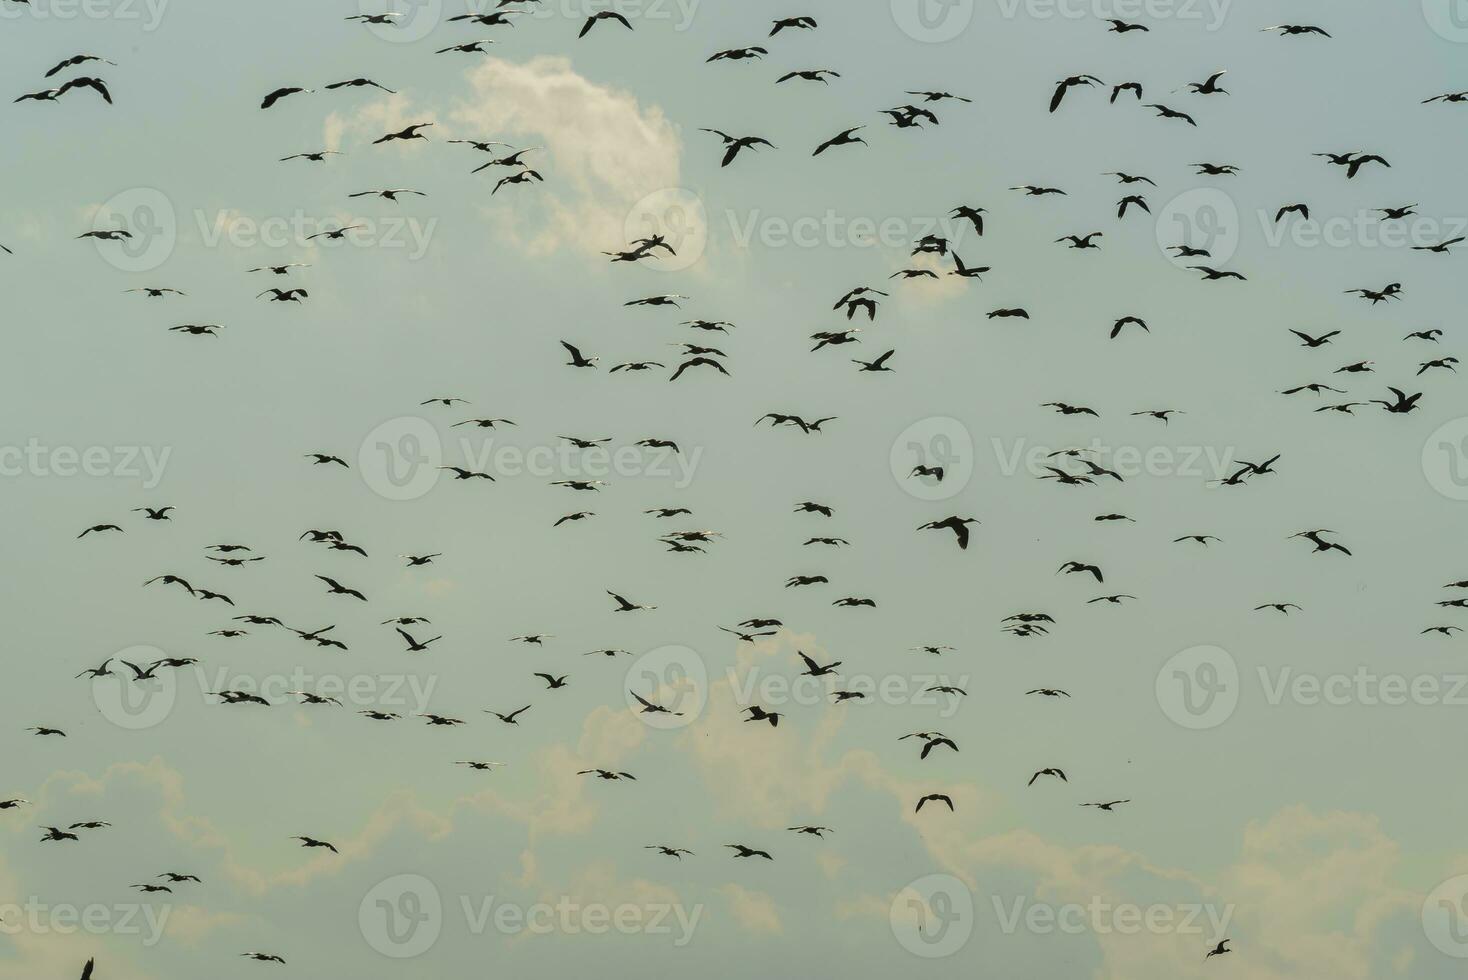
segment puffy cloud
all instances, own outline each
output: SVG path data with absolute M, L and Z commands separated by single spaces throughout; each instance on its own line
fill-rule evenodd
M 643 106 L 632 94 L 594 83 L 575 72 L 567 58 L 542 56 L 520 64 L 489 58 L 467 75 L 472 95 L 449 112 L 453 124 L 469 138 L 505 140 L 518 146 L 543 145 L 545 152 L 526 156 L 531 166 L 545 175 L 547 184 L 537 186 L 532 197 L 549 215 L 530 209 L 518 236 L 534 254 L 569 246 L 592 252 L 617 248 L 627 242 L 628 221 L 638 202 L 655 193 L 679 188 L 682 146 L 677 130 L 658 106 Z M 505 218 L 506 205 L 495 211 L 497 221 Z
M 749 932 L 768 934 L 779 934 L 783 932 L 779 911 L 773 899 L 765 893 L 749 890 L 733 882 L 721 887 L 720 892 L 726 898 L 731 916 L 740 927 Z

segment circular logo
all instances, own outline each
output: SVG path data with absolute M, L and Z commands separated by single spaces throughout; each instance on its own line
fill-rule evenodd
M 903 32 L 913 39 L 925 43 L 941 43 L 954 39 L 964 32 L 972 21 L 975 9 L 975 0 L 891 0 L 891 10 L 894 21 Z
M 655 257 L 646 267 L 667 272 L 682 271 L 696 264 L 704 254 L 708 243 L 708 229 L 706 208 L 698 195 L 684 188 L 667 188 L 648 194 L 633 205 L 624 221 L 624 235 L 628 243 L 661 238 L 668 248 L 656 247 L 650 251 Z
M 388 420 L 371 431 L 364 439 L 358 451 L 358 471 L 362 479 L 373 492 L 389 500 L 402 501 L 420 498 L 432 490 L 439 480 L 443 456 L 442 443 L 436 428 L 422 417 L 405 416 Z
M 163 651 L 155 647 L 139 645 L 127 648 L 114 654 L 111 674 L 93 678 L 91 688 L 94 703 L 103 717 L 116 726 L 128 730 L 143 730 L 161 724 L 171 713 L 176 701 L 178 685 L 174 669 L 159 666 L 155 673 L 150 666 L 165 657 Z
M 1424 932 L 1432 945 L 1445 954 L 1455 958 L 1468 958 L 1468 875 L 1459 875 L 1442 882 L 1425 899 L 1421 913 Z
M 1460 501 L 1468 500 L 1468 418 L 1458 418 L 1442 425 L 1429 436 L 1423 446 L 1421 460 L 1424 475 L 1433 489 L 1447 498 Z
M 1445 39 L 1458 43 L 1468 42 L 1468 0 L 1422 0 L 1422 12 L 1427 23 L 1434 32 Z
M 1205 264 L 1219 269 L 1234 256 L 1240 243 L 1241 223 L 1237 206 L 1229 195 L 1215 188 L 1196 188 L 1174 197 L 1158 212 L 1155 227 L 1157 244 L 1172 263 L 1180 269 Z M 1206 255 L 1186 253 L 1195 250 L 1202 250 Z
M 962 422 L 951 417 L 931 417 L 914 422 L 895 438 L 889 453 L 890 469 L 899 486 L 910 495 L 920 500 L 937 501 L 951 498 L 962 492 L 971 481 L 974 465 L 974 450 L 971 434 Z
M 115 238 L 93 238 L 93 242 L 102 258 L 115 268 L 128 273 L 148 272 L 158 268 L 172 256 L 177 240 L 177 220 L 172 201 L 160 191 L 150 188 L 132 188 L 114 195 L 98 208 L 93 218 L 91 231 L 124 233 Z
M 1236 709 L 1240 696 L 1239 670 L 1236 661 L 1227 651 L 1215 646 L 1198 646 L 1181 651 L 1169 659 L 1158 672 L 1155 684 L 1156 699 L 1163 712 L 1175 723 L 1185 728 L 1199 730 L 1215 728 L 1228 720 Z
M 685 646 L 671 645 L 658 648 L 641 655 L 629 666 L 624 679 L 623 688 L 628 705 L 646 725 L 655 729 L 670 730 L 685 727 L 701 715 L 707 700 L 708 677 L 706 664 L 697 652 Z M 640 696 L 657 707 L 650 709 L 633 695 Z
M 917 956 L 925 958 L 939 958 L 952 955 L 964 947 L 970 938 L 974 927 L 974 906 L 972 893 L 961 880 L 949 874 L 932 874 L 916 880 L 902 889 L 895 895 L 889 911 L 889 919 L 894 936 L 903 948 Z
M 366 18 L 364 22 L 373 35 L 383 40 L 395 43 L 411 43 L 422 39 L 438 26 L 442 17 L 442 0 L 363 0 L 359 0 L 359 13 Z
M 365 894 L 359 906 L 358 917 L 360 931 L 369 946 L 386 957 L 401 959 L 419 956 L 431 949 L 439 938 L 443 923 L 443 910 L 441 897 L 435 885 L 425 877 L 415 874 L 401 874 L 382 881 Z

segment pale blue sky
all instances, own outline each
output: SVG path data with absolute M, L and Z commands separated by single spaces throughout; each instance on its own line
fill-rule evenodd
M 35 801 L 1 813 L 0 906 L 44 905 L 43 924 L 0 932 L 0 978 L 65 975 L 96 954 L 100 977 L 256 976 L 244 950 L 280 953 L 288 975 L 444 975 L 488 968 L 524 975 L 885 975 L 1288 976 L 1320 964 L 1345 977 L 1448 977 L 1458 966 L 1423 927 L 1423 898 L 1468 868 L 1457 820 L 1468 793 L 1440 776 L 1462 704 L 1271 704 L 1271 686 L 1368 670 L 1455 685 L 1463 641 L 1418 633 L 1455 620 L 1441 585 L 1468 577 L 1454 533 L 1465 506 L 1423 445 L 1464 413 L 1455 375 L 1416 368 L 1460 349 L 1461 259 L 1377 244 L 1374 208 L 1418 203 L 1411 245 L 1461 232 L 1462 107 L 1420 101 L 1464 86 L 1464 45 L 1415 4 L 1164 5 L 1118 15 L 1151 31 L 1108 34 L 1106 5 L 980 4 L 955 38 L 935 44 L 903 31 L 904 2 L 625 4 L 635 30 L 605 22 L 577 41 L 584 7 L 565 0 L 507 30 L 445 23 L 403 44 L 352 22 L 353 3 L 141 4 L 67 18 L 2 0 L 5 91 L 37 92 L 60 59 L 86 51 L 118 63 L 66 71 L 106 78 L 115 106 L 86 91 L 6 107 L 0 238 L 9 356 L 7 449 L 41 446 L 39 467 L 7 470 L 10 655 L 0 703 L 12 729 L 0 794 Z M 415 500 L 386 500 L 363 441 L 428 425 L 452 464 L 484 443 L 542 451 L 563 437 L 677 440 L 692 472 L 612 474 L 600 494 L 553 488 L 547 475 L 437 485 Z M 791 704 L 778 731 L 738 721 L 739 682 L 798 675 L 797 650 L 908 690 L 945 679 L 969 690 L 954 714 L 938 703 Z M 1095 901 L 1226 913 L 1238 953 L 1204 964 L 1214 934 L 1006 931 L 995 906 Z M 487 900 L 698 911 L 686 946 L 660 934 L 511 936 L 465 919 Z M 358 682 L 387 702 L 409 677 L 427 693 L 421 708 L 468 721 L 456 730 L 367 721 L 347 708 L 222 707 L 201 692 L 228 685 Z M 138 644 L 202 662 L 173 676 L 174 699 L 155 724 L 131 731 L 77 672 Z M 708 244 L 676 272 L 606 262 L 644 198 L 700 205 Z M 1200 646 L 1220 647 L 1242 675 L 1231 716 L 1206 730 L 1184 728 L 1157 681 L 1171 657 Z M 439 939 L 412 960 L 386 957 L 369 936 L 374 888 L 403 874 L 425 878 L 443 900 Z M 898 436 L 929 418 L 958 419 L 973 473 L 950 500 L 925 499 L 891 469 Z M 646 728 L 626 709 L 626 679 L 671 644 L 710 676 L 685 728 Z M 904 888 L 930 874 L 953 875 L 976 908 L 949 958 L 917 956 L 902 943 Z M 1172 214 L 1198 200 L 1237 209 L 1223 236 L 1247 282 L 1202 283 L 1163 255 Z M 1122 484 L 1064 488 L 1006 460 L 1091 442 L 1164 460 Z M 898 283 L 912 241 L 960 203 L 987 207 L 985 235 L 941 225 L 983 282 Z M 171 571 L 303 629 L 335 623 L 350 652 L 321 651 L 267 626 L 224 641 L 228 610 L 142 581 Z M 173 869 L 205 878 L 175 893 L 159 943 L 114 925 L 132 884 Z M 1084 88 L 1046 114 L 1055 80 L 1077 72 L 1144 83 L 1148 98 L 1195 114 L 1197 129 Z M 848 325 L 830 304 L 859 283 L 892 292 L 858 344 L 809 354 L 809 334 Z M 174 215 L 135 252 L 76 239 L 102 215 L 164 204 Z M 446 138 L 500 139 L 526 147 L 546 183 L 492 191 L 483 156 Z M 732 376 L 607 373 L 619 361 L 673 361 L 684 339 L 723 349 Z M 931 87 L 974 99 L 937 105 L 939 128 L 896 131 L 877 113 Z M 160 475 L 66 475 L 60 449 L 164 460 Z M 1426 393 L 1418 413 L 1312 414 L 1326 400 L 1381 398 L 1388 384 Z M 1219 489 L 1215 460 L 1279 454 L 1278 474 Z M 1116 219 L 1114 169 L 1148 176 L 1151 213 Z M 763 615 L 792 630 L 752 649 L 715 628 Z M 656 535 L 685 527 L 721 531 L 705 555 L 666 554 Z M 427 615 L 432 652 L 410 656 L 382 619 Z M 817 436 L 750 424 L 767 411 L 840 417 Z M 109 909 L 102 935 L 58 935 L 55 908 Z M 1350 180 L 1312 152 L 1377 151 L 1392 162 Z M 374 225 L 359 243 L 317 250 L 295 236 L 360 220 Z M 968 551 L 917 525 L 953 514 L 980 518 Z M 719 141 L 700 126 L 773 141 L 721 170 Z M 112 821 L 74 844 L 37 844 L 36 824 Z M 231 569 L 204 560 L 205 545 L 247 543 L 267 561 Z M 1047 637 L 1003 634 L 1003 617 L 1030 609 L 1058 619 Z M 339 528 L 368 560 L 295 540 L 305 528 Z M 1331 527 L 1355 555 L 1314 555 L 1292 532 Z M 1274 209 L 1301 200 L 1318 221 L 1273 241 Z M 935 728 L 962 746 L 921 761 L 907 732 Z M 382 132 L 431 120 L 427 145 L 370 146 Z M 1342 291 L 1395 281 L 1406 298 L 1372 307 Z M 871 146 L 810 152 L 839 129 L 864 124 Z M 714 51 L 754 43 L 771 49 L 764 61 L 704 64 Z M 851 223 L 889 224 L 896 239 L 873 247 L 849 237 Z M 601 358 L 597 372 L 563 368 L 562 338 Z M 859 375 L 850 360 L 892 349 L 895 374 Z M 1223 67 L 1228 97 L 1173 93 Z M 773 82 L 787 70 L 840 70 L 830 86 Z M 1333 39 L 1261 34 L 1278 22 L 1323 25 Z M 1104 567 L 1104 587 L 1054 570 L 1072 558 Z M 397 204 L 346 195 L 382 186 L 426 190 Z M 1343 332 L 1323 350 L 1301 350 L 1288 329 Z M 277 284 L 310 290 L 300 307 L 253 298 Z M 681 311 L 621 305 L 661 292 L 688 294 Z M 587 765 L 633 771 L 636 784 L 578 780 Z M 337 576 L 372 602 L 326 596 L 314 574 Z M 799 14 L 820 27 L 766 38 L 772 18 Z M 1277 394 L 1311 380 L 1349 389 L 1349 397 Z M 1102 250 L 1073 253 L 1053 239 L 1097 230 Z M 925 792 L 950 792 L 959 812 L 911 809 Z M 332 144 L 345 152 L 320 165 L 277 158 Z M 296 849 L 297 833 L 333 840 L 340 859 Z M 285 84 L 319 89 L 259 110 L 264 94 Z M 772 850 L 774 863 L 728 857 L 733 840 Z M 728 336 L 678 326 L 694 316 L 736 322 Z M 182 323 L 224 323 L 216 340 L 167 332 Z M 494 56 L 432 53 L 484 35 Z M 1237 178 L 1197 177 L 1195 161 L 1238 164 Z M 1094 406 L 1101 419 L 1051 414 L 1048 400 Z M 1130 313 L 1151 327 L 1108 341 L 1111 322 Z M 484 415 L 520 423 L 489 433 L 452 424 Z M 659 609 L 616 615 L 607 588 Z M 1311 238 L 1320 220 L 1350 229 L 1339 246 Z M 398 90 L 320 90 L 359 75 Z M 821 572 L 830 586 L 786 591 L 787 576 Z M 145 522 L 131 507 L 174 505 L 172 523 Z M 124 289 L 171 285 L 189 295 L 151 301 Z M 655 842 L 698 852 L 678 863 L 641 849 Z M 812 248 L 785 243 L 787 228 L 820 226 Z M 308 465 L 311 451 L 341 454 L 352 471 Z M 405 570 L 398 554 L 443 552 L 430 568 Z M 1025 198 L 1009 186 L 1062 186 L 1067 197 Z M 544 692 L 536 670 L 572 675 L 566 691 Z M 517 729 L 484 714 L 533 703 Z M 833 519 L 790 512 L 803 499 L 832 504 Z M 690 507 L 687 523 L 644 516 L 654 506 Z M 1024 783 L 1047 765 L 1066 769 L 1070 783 Z M 836 828 L 823 842 L 783 829 L 808 822 Z M 289 231 L 282 246 L 239 243 L 276 226 Z M 126 533 L 74 540 L 84 526 L 112 521 Z M 801 545 L 818 533 L 852 540 L 836 552 Z M 876 611 L 831 608 L 844 595 L 875 597 Z M 492 774 L 450 765 L 464 758 L 508 762 Z M 1193 532 L 1223 538 L 1206 550 L 1171 542 Z M 308 262 L 285 280 L 245 269 Z M 556 635 L 541 650 L 507 641 L 538 631 Z M 586 508 L 597 518 L 551 530 L 556 517 Z M 1288 618 L 1252 607 L 1275 600 L 1304 607 Z M 1085 602 L 1113 591 L 1140 597 L 1124 607 Z M 34 739 L 31 724 L 65 728 L 67 740 Z M 1129 413 L 1183 409 L 1168 426 Z M 1435 326 L 1440 346 L 1400 338 Z M 1111 814 L 1078 803 L 1132 798 Z M 1367 358 L 1374 375 L 1330 373 Z M 1017 305 L 1030 321 L 984 319 Z M 1024 696 L 1052 685 L 1069 701 Z M 419 406 L 450 394 L 471 406 Z

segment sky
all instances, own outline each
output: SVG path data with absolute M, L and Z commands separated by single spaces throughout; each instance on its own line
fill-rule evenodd
M 1453 372 L 1418 367 L 1460 349 L 1461 258 L 1419 250 L 1463 234 L 1461 105 L 1422 101 L 1463 87 L 1468 17 L 1446 0 L 1397 5 L 1099 0 L 547 1 L 503 28 L 454 22 L 461 0 L 409 5 L 141 0 L 0 0 L 6 190 L 0 209 L 8 373 L 0 458 L 9 560 L 5 759 L 0 813 L 0 979 L 74 975 L 94 956 L 99 978 L 289 975 L 748 975 L 1061 975 L 1097 978 L 1451 977 L 1468 955 L 1468 855 L 1457 820 L 1468 792 L 1442 777 L 1468 696 L 1461 637 L 1420 631 L 1463 622 L 1444 584 L 1468 579 L 1456 533 L 1468 495 L 1468 416 Z M 1077 446 L 1125 478 L 1072 487 L 1046 479 L 1049 454 Z M 940 124 L 898 130 L 880 113 L 930 89 L 967 97 L 929 104 Z M 512 143 L 544 181 L 494 188 L 512 169 L 453 139 Z M 198 660 L 146 682 L 78 672 L 168 657 Z M 1311 411 L 1387 397 L 1388 385 L 1424 394 L 1414 413 Z M 669 383 L 684 341 L 719 348 L 728 376 L 700 367 Z M 1167 249 L 1185 242 L 1246 279 L 1205 282 Z M 831 304 L 857 285 L 885 290 L 875 319 L 850 321 Z M 930 233 L 987 274 L 967 281 L 913 244 Z M 604 255 L 657 231 L 678 254 L 614 264 Z M 230 618 L 251 613 L 341 639 L 346 652 Z M 12 104 L 76 75 L 104 78 L 114 105 L 87 90 Z M 1129 80 L 1198 123 L 1163 119 L 1111 85 Z M 754 422 L 767 412 L 835 418 L 816 434 Z M 721 139 L 704 128 L 769 139 L 723 168 Z M 207 559 L 215 543 L 241 543 L 266 560 L 232 568 Z M 669 553 L 660 534 L 717 531 L 703 553 Z M 383 619 L 426 616 L 410 635 L 441 640 L 414 654 Z M 233 607 L 145 580 L 164 573 L 230 596 Z M 299 540 L 307 529 L 338 529 L 366 557 Z M 752 644 L 719 629 L 756 617 L 784 624 Z M 1046 111 L 1057 80 L 1080 73 L 1102 79 Z M 1353 178 L 1314 153 L 1380 153 Z M 968 549 L 922 523 L 974 517 Z M 812 334 L 856 325 L 860 342 L 813 351 Z M 1004 631 L 1018 612 L 1052 616 L 1043 636 Z M 839 130 L 859 125 L 868 145 L 811 152 Z M 425 141 L 372 144 L 382 134 L 430 121 Z M 1321 553 L 1293 534 L 1317 528 L 1351 551 Z M 1396 282 L 1402 294 L 1376 305 L 1345 291 Z M 45 844 L 39 826 L 111 823 Z M 1177 91 L 1223 68 L 1224 96 Z M 561 340 L 599 358 L 596 371 L 568 368 Z M 270 705 L 221 705 L 221 689 L 260 693 Z M 707 63 L 712 53 L 751 44 L 764 58 Z M 1330 38 L 1263 32 L 1278 23 L 1322 26 Z M 802 678 L 802 654 L 837 667 L 834 678 Z M 815 67 L 841 73 L 826 84 L 776 78 Z M 800 15 L 819 25 L 768 36 L 774 19 Z M 782 714 L 778 728 L 743 720 L 752 703 Z M 1099 250 L 1070 250 L 1055 239 L 1096 231 Z M 267 287 L 307 289 L 300 304 L 257 297 Z M 1071 560 L 1098 565 L 1106 580 L 1055 571 Z M 454 480 L 440 465 L 494 473 L 495 482 Z M 908 475 L 919 459 L 945 466 L 942 482 Z M 1274 472 L 1217 483 L 1275 454 Z M 142 894 L 165 871 L 202 878 Z M 216 338 L 169 331 L 180 324 L 221 324 Z M 1236 164 L 1237 176 L 1200 176 L 1196 163 Z M 690 330 L 693 318 L 735 323 L 726 334 Z M 985 207 L 983 234 L 950 212 Z M 913 731 L 948 735 L 925 759 Z M 682 714 L 642 714 L 630 691 Z M 891 374 L 856 369 L 891 348 Z M 394 90 L 323 87 L 363 76 Z M 341 705 L 299 705 L 298 690 L 336 697 Z M 655 609 L 618 613 L 608 590 Z M 1347 394 L 1279 394 L 1315 381 Z M 347 20 L 396 9 L 396 27 Z M 435 52 L 484 37 L 490 53 Z M 369 598 L 328 595 L 319 574 Z M 105 62 L 44 72 L 77 53 Z M 623 305 L 671 293 L 679 308 Z M 397 203 L 352 193 L 411 188 Z M 1336 337 L 1308 350 L 1289 331 Z M 489 715 L 532 705 L 513 727 Z M 343 242 L 306 237 L 354 224 Z M 1111 33 L 1111 16 L 1149 30 Z

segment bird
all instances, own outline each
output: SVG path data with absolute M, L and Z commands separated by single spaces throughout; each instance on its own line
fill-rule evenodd
M 1071 560 L 1064 563 L 1056 573 L 1074 574 L 1079 573 L 1092 575 L 1098 583 L 1104 581 L 1104 577 L 1100 568 L 1094 565 Z
M 863 145 L 868 145 L 864 138 L 854 135 L 867 127 L 863 126 L 859 126 L 844 130 L 818 145 L 812 155 L 819 156 L 831 148 L 859 143 Z
M 723 846 L 733 849 L 736 853 L 732 856 L 739 858 L 759 857 L 768 860 L 774 860 L 768 851 L 749 847 L 743 844 L 726 844 Z
M 703 128 L 700 131 L 718 135 L 725 145 L 726 150 L 722 160 L 721 167 L 727 167 L 735 160 L 741 150 L 756 148 L 760 146 L 775 148 L 774 144 L 762 137 L 754 136 L 735 137 L 716 129 Z
M 788 72 L 777 79 L 775 84 L 780 84 L 797 78 L 806 81 L 817 81 L 829 86 L 829 78 L 838 78 L 842 76 L 839 72 L 829 69 L 812 69 L 810 70 L 800 70 Z
M 259 106 L 263 110 L 268 110 L 285 98 L 293 95 L 314 92 L 314 90 L 300 87 L 289 86 L 275 89 L 266 95 Z
M 653 610 L 657 608 L 656 606 L 643 605 L 632 602 L 620 595 L 607 589 L 607 595 L 611 596 L 617 605 L 616 611 L 623 612 Z
M 403 629 L 399 628 L 396 631 L 404 640 L 407 644 L 407 652 L 423 652 L 427 651 L 430 644 L 443 638 L 439 636 L 426 640 L 418 641 Z
M 1422 246 L 1411 246 L 1412 250 L 1424 251 L 1442 254 L 1449 254 L 1451 247 L 1460 243 L 1468 239 L 1468 236 L 1457 236 L 1435 244 Z
M 759 60 L 769 52 L 766 48 L 758 46 L 735 48 L 718 51 L 706 59 L 706 63 L 729 60 L 730 61 Z
M 980 523 L 979 519 L 951 516 L 940 520 L 936 520 L 920 526 L 917 530 L 948 530 L 954 533 L 957 544 L 961 550 L 966 550 L 971 536 L 967 525 Z
M 1277 31 L 1283 36 L 1319 35 L 1329 38 L 1330 34 L 1322 28 L 1315 26 L 1282 24 L 1261 29 L 1261 32 Z
M 583 38 L 590 32 L 592 28 L 602 21 L 611 20 L 621 24 L 630 31 L 634 27 L 625 16 L 613 10 L 606 10 L 595 13 L 588 17 L 578 34 L 578 38 Z
M 408 194 L 419 196 L 427 196 L 425 192 L 411 189 L 381 189 L 350 193 L 348 197 L 353 198 L 375 196 L 391 201 L 396 202 L 399 195 Z
M 796 29 L 815 30 L 818 25 L 816 20 L 809 16 L 798 16 L 796 17 L 784 18 L 775 20 L 768 36 L 773 37 L 786 29 Z
M 1156 110 L 1157 115 L 1161 118 L 1172 119 L 1179 119 L 1195 127 L 1198 125 L 1193 117 L 1187 113 L 1169 108 L 1168 106 L 1161 104 L 1148 104 L 1144 107 Z
M 17 103 L 25 101 L 36 101 L 53 102 L 73 90 L 80 88 L 86 88 L 96 92 L 108 105 L 113 104 L 111 93 L 104 81 L 95 77 L 79 76 L 63 83 L 60 87 L 21 95 L 13 101 Z
M 1352 555 L 1351 551 L 1338 543 L 1326 541 L 1320 536 L 1326 534 L 1334 534 L 1335 532 L 1325 529 L 1311 531 L 1299 532 L 1290 536 L 1292 538 L 1304 538 L 1315 544 L 1314 553 L 1338 551 L 1348 556 Z
M 518 716 L 529 709 L 531 705 L 528 705 L 506 714 L 491 711 L 487 713 L 493 714 L 502 722 L 506 724 L 514 725 L 518 724 Z
M 1090 75 L 1073 75 L 1063 79 L 1057 84 L 1049 104 L 1049 112 L 1054 113 L 1060 106 L 1065 96 L 1070 89 L 1079 86 L 1091 86 L 1104 84 L 1100 79 Z
M 1064 771 L 1057 768 L 1046 768 L 1037 771 L 1031 776 L 1027 785 L 1033 785 L 1036 780 L 1043 776 L 1048 776 L 1056 778 L 1063 782 L 1069 781 Z
M 946 805 L 952 811 L 956 810 L 951 797 L 945 794 L 937 793 L 930 793 L 919 798 L 915 807 L 914 812 L 921 812 L 925 804 L 930 803 L 941 803 Z
M 367 601 L 366 596 L 359 591 L 344 586 L 332 578 L 318 574 L 315 577 L 327 584 L 329 593 L 335 595 L 347 595 L 355 598 L 361 601 Z

